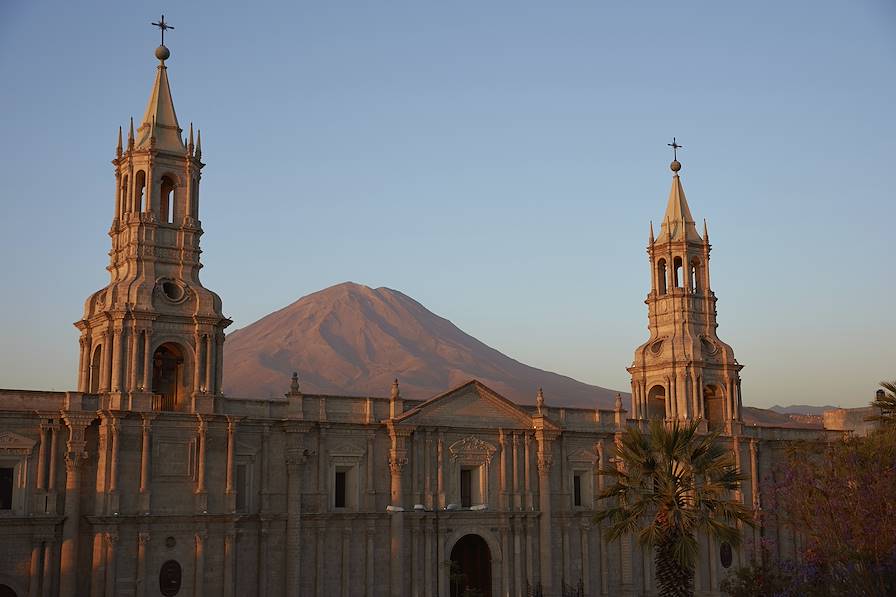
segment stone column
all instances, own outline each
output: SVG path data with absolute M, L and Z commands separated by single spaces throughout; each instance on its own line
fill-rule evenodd
M 98 389 L 101 392 L 107 392 L 111 390 L 111 375 L 113 347 L 113 332 L 108 328 L 103 335 L 101 372 L 101 380 Z
M 286 582 L 285 593 L 286 597 L 297 597 L 301 596 L 300 587 L 300 577 L 302 566 L 302 549 L 301 528 L 302 466 L 306 461 L 303 448 L 303 436 L 307 431 L 308 425 L 298 427 L 293 425 L 287 428 L 287 448 L 286 453 L 287 483 L 286 559 Z
M 424 584 L 423 595 L 429 595 L 435 594 L 433 582 L 432 568 L 433 564 L 432 559 L 433 544 L 432 521 L 429 517 L 424 518 L 423 535 L 423 546 L 424 550 L 423 565 L 423 580 Z
M 366 534 L 365 575 L 365 597 L 374 597 L 374 574 L 376 565 L 374 547 L 374 538 L 376 533 L 375 522 L 368 520 Z
M 444 435 L 441 429 L 438 433 L 437 448 L 437 468 L 437 481 L 438 507 L 445 508 L 446 504 L 446 499 L 444 481 L 445 458 L 444 451 Z
M 351 520 L 342 528 L 341 565 L 341 597 L 351 597 L 350 592 L 350 550 L 352 530 L 350 526 Z
M 105 585 L 106 561 L 106 549 L 104 543 L 104 533 L 101 531 L 95 533 L 93 539 L 93 545 L 90 593 L 91 597 L 102 597 L 106 594 Z
M 403 597 L 405 593 L 404 552 L 404 512 L 400 510 L 404 507 L 403 476 L 403 471 L 407 463 L 406 440 L 411 430 L 398 428 L 390 422 L 389 429 L 391 440 L 390 456 L 389 461 L 391 477 L 391 483 L 390 504 L 399 509 L 390 513 L 390 520 L 391 540 L 390 563 L 390 593 L 392 597 Z
M 56 484 L 58 472 L 58 444 L 60 431 L 60 427 L 59 423 L 55 422 L 49 425 L 51 437 L 50 446 L 49 467 L 48 471 L 47 488 L 50 494 L 48 501 L 48 513 L 55 514 L 57 510 L 56 489 Z
M 116 597 L 117 593 L 116 588 L 117 564 L 117 544 L 119 536 L 117 532 L 105 533 L 105 546 L 107 551 L 106 556 L 106 570 L 105 597 Z
M 206 343 L 207 335 L 197 333 L 195 337 L 196 351 L 196 357 L 193 370 L 193 393 L 200 393 L 203 386 L 203 377 L 202 373 L 206 359 L 205 353 L 207 352 Z
M 519 455 L 519 436 L 518 432 L 513 432 L 512 437 L 512 472 L 511 476 L 512 498 L 512 506 L 513 510 L 520 510 L 522 502 L 520 494 Z
M 114 341 L 113 339 L 111 382 L 111 391 L 116 392 L 121 392 L 122 352 L 122 340 L 123 330 L 119 327 L 115 327 L 113 333 Z
M 88 336 L 81 336 L 79 339 L 80 350 L 79 375 L 78 391 L 82 393 L 89 393 L 90 390 L 89 385 L 89 370 L 91 357 L 90 352 L 90 342 Z
M 67 475 L 64 511 L 65 515 L 62 532 L 63 541 L 61 550 L 60 569 L 60 584 L 59 593 L 60 597 L 76 597 L 78 586 L 78 553 L 80 509 L 81 477 L 82 467 L 87 458 L 85 432 L 93 419 L 93 415 L 67 413 L 63 415 L 69 430 L 69 439 L 67 443 L 66 466 Z
M 551 442 L 554 438 L 543 429 L 539 429 L 537 433 L 538 447 L 539 499 L 540 512 L 539 523 L 540 580 L 545 595 L 553 595 L 552 555 L 554 548 L 552 544 L 552 512 L 551 495 L 550 472 L 553 461 L 551 451 Z
M 510 540 L 508 536 L 508 530 L 505 528 L 500 528 L 500 535 L 502 556 L 501 565 L 501 595 L 504 597 L 510 597 L 511 593 L 510 574 L 509 566 L 511 549 L 510 544 Z
M 527 517 L 525 521 L 526 540 L 526 580 L 529 587 L 533 587 L 536 581 L 534 554 L 534 544 L 535 526 L 532 518 Z
M 194 597 L 204 597 L 205 593 L 204 589 L 205 573 L 205 546 L 208 536 L 207 530 L 203 529 L 195 533 L 194 539 L 195 541 L 195 562 Z
M 571 573 L 571 559 L 569 533 L 569 524 L 565 519 L 561 524 L 562 552 L 562 565 L 563 583 L 572 584 Z
M 590 571 L 591 567 L 589 546 L 590 540 L 590 526 L 584 518 L 582 521 L 581 519 L 580 534 L 581 558 L 582 581 L 585 596 L 591 594 L 590 583 Z
M 42 543 L 41 538 L 35 537 L 32 541 L 32 546 L 29 573 L 29 588 L 28 597 L 38 597 L 39 586 L 41 577 L 40 562 L 42 550 Z
M 531 438 L 528 431 L 523 435 L 524 447 L 524 478 L 526 505 L 526 509 L 531 510 L 534 508 L 532 491 L 530 468 L 531 470 L 531 455 L 530 450 Z
M 225 492 L 228 510 L 234 513 L 236 502 L 234 488 L 234 469 L 235 429 L 237 421 L 235 417 L 227 416 L 228 423 L 227 432 L 227 456 L 225 478 Z
M 424 503 L 427 508 L 432 508 L 434 504 L 432 493 L 432 460 L 433 458 L 431 433 L 429 429 L 425 429 L 423 465 Z
M 143 335 L 143 356 L 142 379 L 141 387 L 144 392 L 150 392 L 153 390 L 152 385 L 152 358 L 153 356 L 151 346 L 152 339 L 151 336 L 152 334 L 150 329 L 145 329 Z
M 205 378 L 204 382 L 205 392 L 212 394 L 214 393 L 213 385 L 214 373 L 214 361 L 215 357 L 213 347 L 213 342 L 210 335 L 205 335 Z
M 147 576 L 146 555 L 147 549 L 150 539 L 150 534 L 147 532 L 138 532 L 136 578 L 135 584 L 136 592 L 135 590 L 136 597 L 146 597 Z
M 138 376 L 138 368 L 140 348 L 140 332 L 134 323 L 128 330 L 128 353 L 127 364 L 128 372 L 127 376 L 126 389 L 131 392 L 136 391 L 139 385 Z
M 196 508 L 197 512 L 204 512 L 207 508 L 206 469 L 207 441 L 207 432 L 208 422 L 203 416 L 197 416 L 198 420 L 197 431 L 197 440 L 199 446 L 197 480 L 195 489 L 196 499 Z
M 223 591 L 224 597 L 233 597 L 235 588 L 234 585 L 234 580 L 236 548 L 236 534 L 234 528 L 229 528 L 224 538 L 224 566 Z
M 265 423 L 262 427 L 262 444 L 260 469 L 261 477 L 261 511 L 267 513 L 271 508 L 270 499 L 271 501 L 270 481 L 271 475 L 270 468 L 271 464 L 270 447 L 270 434 L 271 428 L 270 424 Z
M 507 447 L 506 434 L 503 429 L 499 429 L 500 460 L 499 461 L 499 508 L 502 510 L 509 510 L 508 502 L 507 481 Z
M 372 510 L 375 508 L 375 448 L 374 443 L 375 435 L 374 431 L 368 430 L 366 434 L 367 447 L 366 454 L 366 510 Z
M 523 578 L 522 549 L 523 519 L 515 519 L 511 527 L 511 535 L 513 558 L 513 586 L 514 594 L 518 597 L 522 597 L 525 588 Z M 511 558 L 508 552 L 504 557 L 508 560 Z M 510 589 L 508 586 L 507 592 L 509 595 Z
M 57 570 L 55 559 L 55 541 L 53 537 L 50 537 L 45 540 L 44 547 L 44 561 L 42 585 L 42 597 L 52 597 L 57 594 L 53 590 L 55 570 Z
M 121 421 L 113 414 L 109 420 L 109 427 L 111 431 L 111 441 L 110 476 L 108 488 L 109 494 L 109 498 L 107 504 L 107 513 L 114 515 L 118 513 L 118 506 L 119 500 L 118 487 L 120 452 L 120 433 Z
M 156 415 L 142 414 L 142 437 L 140 479 L 139 489 L 140 493 L 140 508 L 142 512 L 148 513 L 150 508 L 151 480 L 150 475 L 151 437 L 151 424 Z
M 213 387 L 210 391 L 215 395 L 221 394 L 221 386 L 223 371 L 223 346 L 225 337 L 223 332 L 219 331 L 215 333 L 215 373 L 213 379 Z
M 40 441 L 38 463 L 38 468 L 36 478 L 36 486 L 37 490 L 45 490 L 46 486 L 46 465 L 48 448 L 49 426 L 45 423 L 41 421 L 40 428 Z

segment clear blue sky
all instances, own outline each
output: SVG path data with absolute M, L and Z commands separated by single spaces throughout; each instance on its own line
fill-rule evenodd
M 78 320 L 87 294 L 105 285 L 115 181 L 111 165 L 118 126 L 142 115 L 153 78 L 158 31 L 148 25 L 162 10 L 176 29 L 169 34 L 169 74 L 181 126 L 194 122 L 203 130 L 204 174 L 201 202 L 205 285 L 219 292 L 236 329 L 315 290 L 346 280 L 401 290 L 488 344 L 522 361 L 608 387 L 627 389 L 632 350 L 646 338 L 647 222 L 661 219 L 670 183 L 668 143 L 674 134 L 684 146 L 682 178 L 694 217 L 709 219 L 721 335 L 745 365 L 743 387 L 747 404 L 800 403 L 866 405 L 880 380 L 896 378 L 893 163 L 896 153 L 896 6 L 890 0 L 711 2 L 309 2 L 253 3 L 42 2 L 7 0 L 0 7 L 0 164 L 2 215 L 0 219 L 0 387 L 73 389 L 76 381 Z

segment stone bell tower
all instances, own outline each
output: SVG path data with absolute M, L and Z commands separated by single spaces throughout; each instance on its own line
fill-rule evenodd
M 114 165 L 116 181 L 114 211 L 110 231 L 110 283 L 86 299 L 83 318 L 74 324 L 81 331 L 78 391 L 101 395 L 102 408 L 129 410 L 170 410 L 205 413 L 214 411 L 214 398 L 221 390 L 224 329 L 232 322 L 223 316 L 220 297 L 202 286 L 199 278 L 201 225 L 199 219 L 201 163 L 201 134 L 194 137 L 191 124 L 187 141 L 183 140 L 173 104 L 165 62 L 171 55 L 164 43 L 154 51 L 159 62 L 145 115 L 135 133 L 132 118 L 125 146 L 120 128 Z
M 730 432 L 741 422 L 740 371 L 742 367 L 734 358 L 733 349 L 717 337 L 716 298 L 711 288 L 709 266 L 710 244 L 705 220 L 703 236 L 698 233 L 686 199 L 679 174 L 682 165 L 675 159 L 672 163 L 673 178 L 666 211 L 659 236 L 655 238 L 651 223 L 648 253 L 651 271 L 651 290 L 647 297 L 650 339 L 635 350 L 634 363 L 628 370 L 632 377 L 632 417 L 636 419 L 662 418 L 668 420 L 704 420 L 709 428 Z

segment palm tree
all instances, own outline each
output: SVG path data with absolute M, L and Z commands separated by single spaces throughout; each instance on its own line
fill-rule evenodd
M 879 383 L 881 387 L 876 394 L 876 398 L 870 405 L 881 410 L 880 415 L 876 416 L 867 417 L 866 420 L 879 422 L 881 427 L 896 427 L 896 381 L 886 382 L 883 381 Z
M 611 500 L 607 508 L 596 515 L 596 522 L 608 521 L 607 536 L 612 541 L 630 533 L 636 534 L 640 544 L 653 548 L 660 594 L 664 597 L 689 597 L 693 595 L 694 568 L 698 553 L 698 533 L 705 533 L 733 546 L 739 545 L 741 537 L 738 521 L 753 526 L 752 512 L 731 496 L 743 478 L 735 466 L 732 452 L 717 442 L 718 433 L 698 434 L 699 421 L 687 424 L 652 421 L 646 433 L 634 425 L 626 429 L 616 447 L 616 467 L 599 471 L 615 481 L 600 494 L 600 499 Z

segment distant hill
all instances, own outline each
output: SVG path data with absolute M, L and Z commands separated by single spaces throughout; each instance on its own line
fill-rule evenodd
M 833 406 L 793 405 L 783 406 L 775 405 L 768 409 L 778 413 L 785 414 L 812 415 L 821 416 L 824 411 L 837 409 L 839 407 Z
M 486 345 L 401 292 L 383 287 L 375 289 L 348 281 L 301 298 L 296 302 L 228 335 L 225 344 L 224 390 L 227 395 L 258 397 L 282 396 L 288 389 L 291 372 L 298 371 L 304 392 L 387 397 L 393 379 L 399 378 L 403 397 L 411 399 L 427 399 L 475 378 L 513 401 L 532 405 L 538 387 L 543 387 L 548 404 L 587 408 L 612 408 L 616 392 L 524 364 Z M 745 406 L 744 417 L 746 424 L 798 427 L 820 424 L 821 416 L 806 418 Z M 631 394 L 622 392 L 627 409 Z
M 426 399 L 475 378 L 511 400 L 532 404 L 539 386 L 543 388 L 548 403 L 572 406 L 612 408 L 616 391 L 583 383 L 566 376 L 529 366 L 513 359 L 479 341 L 401 292 L 387 288 L 374 289 L 356 283 L 346 282 L 303 297 L 292 304 L 228 335 L 225 344 L 224 390 L 228 395 L 266 397 L 287 392 L 292 371 L 298 371 L 303 391 L 355 395 L 388 396 L 392 380 L 399 377 L 403 397 L 414 399 Z

